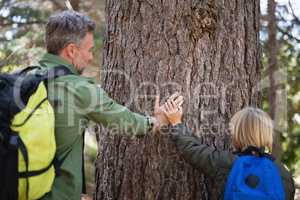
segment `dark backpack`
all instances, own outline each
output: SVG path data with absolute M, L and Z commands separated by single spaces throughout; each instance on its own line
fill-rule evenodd
M 54 131 L 42 130 L 41 125 L 32 123 L 32 119 L 47 119 L 48 116 L 54 119 L 54 112 L 47 112 L 52 109 L 47 98 L 47 84 L 49 80 L 52 80 L 60 76 L 68 75 L 73 73 L 69 69 L 63 66 L 58 66 L 48 70 L 39 70 L 38 67 L 29 67 L 19 72 L 8 74 L 0 74 L 0 199 L 6 200 L 29 199 L 34 199 L 41 197 L 45 191 L 28 191 L 33 188 L 42 188 L 43 186 L 36 187 L 39 181 L 36 177 L 41 176 L 46 173 L 54 173 L 61 163 L 55 159 L 55 152 L 56 148 L 55 144 Z M 52 152 L 48 158 L 36 159 L 39 152 L 35 149 L 34 145 L 43 141 L 38 140 L 49 138 L 54 139 L 54 143 L 49 150 Z M 46 123 L 46 127 L 53 127 L 55 122 L 43 121 L 41 123 Z M 43 166 L 43 159 L 50 160 L 46 166 L 36 169 L 37 166 Z M 27 127 L 31 123 L 33 134 Z M 47 146 L 40 152 L 48 151 Z M 22 127 L 26 127 L 26 130 L 23 131 Z M 12 124 L 17 121 L 20 124 Z M 49 125 L 48 123 L 54 123 Z
M 240 154 L 238 158 L 235 161 L 228 177 L 227 182 L 225 187 L 224 200 L 285 200 L 285 195 L 284 188 L 282 182 L 279 171 L 271 155 L 264 153 L 262 150 L 255 147 L 249 147 L 247 150 Z M 252 155 L 254 151 L 256 155 Z

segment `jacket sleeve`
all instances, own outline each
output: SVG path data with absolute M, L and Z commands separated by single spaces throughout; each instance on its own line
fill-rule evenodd
M 295 195 L 295 184 L 293 178 L 290 173 L 287 167 L 286 167 L 281 163 L 277 161 L 276 162 L 276 163 L 280 172 L 282 180 L 283 186 L 284 184 L 285 194 L 286 200 L 293 200 Z
M 149 117 L 136 113 L 132 112 L 125 107 L 117 103 L 107 95 L 107 93 L 99 86 L 90 83 L 86 83 L 83 85 L 77 86 L 75 91 L 76 97 L 76 105 L 79 111 L 83 114 L 89 119 L 97 123 L 99 123 L 110 129 L 114 133 L 124 133 L 132 135 L 143 135 L 150 131 L 151 127 L 149 121 Z
M 171 137 L 175 143 L 177 148 L 182 154 L 186 161 L 206 175 L 209 176 L 214 176 L 220 168 L 226 169 L 230 170 L 235 158 L 234 154 L 228 151 L 217 150 L 213 147 L 201 143 L 198 138 L 192 135 L 188 128 L 182 124 L 174 126 L 172 130 Z

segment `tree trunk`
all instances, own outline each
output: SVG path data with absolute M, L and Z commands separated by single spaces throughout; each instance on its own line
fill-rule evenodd
M 260 101 L 259 83 L 260 77 L 259 20 L 259 1 L 255 0 L 224 1 L 216 0 L 150 0 L 144 1 L 122 0 L 106 0 L 106 39 L 104 45 L 102 79 L 104 88 L 112 98 L 136 112 L 152 114 L 154 95 L 159 94 L 163 97 L 167 97 L 175 91 L 181 91 L 185 98 L 184 111 L 184 120 L 192 131 L 204 142 L 220 149 L 229 149 L 228 122 L 235 112 L 248 105 L 257 106 Z M 214 180 L 209 180 L 185 162 L 181 157 L 167 135 L 148 135 L 142 138 L 135 138 L 111 134 L 102 127 L 98 137 L 98 154 L 96 164 L 96 190 L 95 199 L 100 200 L 152 200 L 156 199 L 171 200 L 218 199 L 213 185 Z
M 277 58 L 278 52 L 278 47 L 279 49 L 277 38 L 276 39 L 277 31 L 276 8 L 276 4 L 275 0 L 268 0 L 268 41 L 267 45 L 268 59 L 268 72 L 270 84 L 270 87 L 268 91 L 269 101 L 269 112 L 270 116 L 274 121 L 275 126 L 276 126 L 275 130 L 274 139 L 273 150 L 273 154 L 276 158 L 280 160 L 281 155 L 282 151 L 280 140 L 280 135 L 282 130 L 279 126 L 281 122 L 280 121 L 280 117 L 283 112 L 279 112 L 280 106 L 277 106 L 280 99 L 279 83 L 280 82 L 279 78 L 278 62 Z

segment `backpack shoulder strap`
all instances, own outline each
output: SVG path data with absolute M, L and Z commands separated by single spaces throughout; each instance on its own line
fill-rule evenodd
M 46 73 L 44 78 L 46 79 L 44 80 L 52 80 L 61 76 L 71 75 L 74 74 L 70 69 L 63 65 L 59 65 L 59 66 L 54 67 L 46 71 L 48 72 Z
M 45 75 L 44 73 L 42 74 L 43 78 L 43 80 L 49 80 L 54 79 L 60 76 L 69 75 L 74 74 L 70 69 L 63 65 L 59 65 L 47 70 L 46 71 Z M 20 76 L 21 75 L 25 75 L 29 72 L 33 70 L 39 69 L 43 69 L 42 68 L 41 66 L 29 66 L 23 69 L 12 73 L 12 74 Z
M 17 71 L 14 73 L 12 74 L 22 75 L 26 74 L 30 71 L 34 70 L 35 69 L 39 69 L 42 67 L 38 66 L 29 66 L 19 71 Z

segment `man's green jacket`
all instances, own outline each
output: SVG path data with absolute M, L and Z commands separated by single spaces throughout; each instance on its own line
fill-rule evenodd
M 131 135 L 141 135 L 146 134 L 149 130 L 150 126 L 148 117 L 129 111 L 127 108 L 120 105 L 110 98 L 100 86 L 95 85 L 92 79 L 80 76 L 73 66 L 61 57 L 50 54 L 45 54 L 40 61 L 40 65 L 46 69 L 52 68 L 60 65 L 64 65 L 71 70 L 74 74 L 59 77 L 52 81 L 48 85 L 48 97 L 54 108 L 55 116 L 55 131 L 57 150 L 57 158 L 60 160 L 65 159 L 61 167 L 61 175 L 56 177 L 51 191 L 41 199 L 62 200 L 79 200 L 82 192 L 82 163 L 83 143 L 84 145 L 83 133 L 89 120 L 99 123 L 118 132 L 124 132 Z

